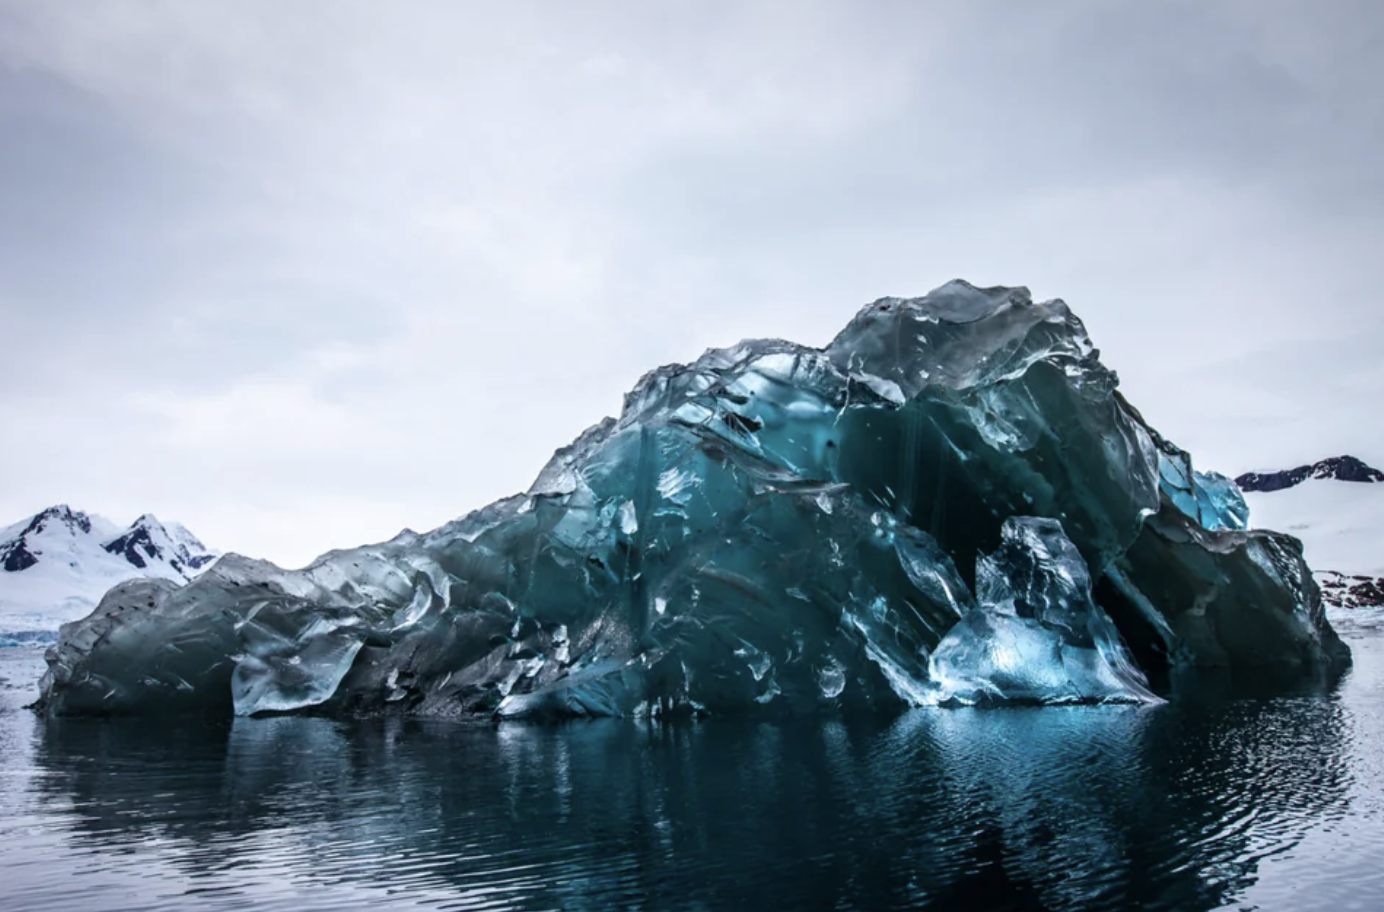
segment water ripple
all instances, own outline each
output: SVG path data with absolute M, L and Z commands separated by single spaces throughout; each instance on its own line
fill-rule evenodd
M 288 718 L 170 726 L 123 721 L 43 723 L 0 698 L 0 907 L 31 909 L 546 909 L 901 908 L 1066 909 L 1365 908 L 1384 888 L 1378 857 L 1384 843 L 1384 643 L 1367 618 L 1347 628 L 1358 664 L 1336 691 L 1266 697 L 1213 691 L 1157 707 L 921 711 L 881 720 L 715 721 L 669 727 L 609 721 L 553 728 Z

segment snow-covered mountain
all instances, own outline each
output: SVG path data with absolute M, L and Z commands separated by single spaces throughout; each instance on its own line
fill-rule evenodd
M 1245 473 L 1236 479 L 1250 507 L 1250 524 L 1256 528 L 1270 528 L 1291 534 L 1303 540 L 1307 561 L 1316 574 L 1328 603 L 1340 607 L 1384 606 L 1384 473 L 1351 456 L 1342 456 L 1286 470 Z
M 219 555 L 205 547 L 192 533 L 178 523 L 164 523 L 148 513 L 124 528 L 106 519 L 58 505 L 0 530 L 0 641 L 30 639 L 56 631 L 58 625 L 87 615 L 110 587 L 130 579 L 145 577 L 186 581 L 208 567 Z

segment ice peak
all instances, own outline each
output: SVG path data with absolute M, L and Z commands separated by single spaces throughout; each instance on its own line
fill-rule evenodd
M 980 287 L 960 278 L 949 281 L 921 297 L 911 298 L 884 298 L 870 306 L 903 306 L 948 322 L 965 323 L 987 318 L 1008 307 L 1034 307 L 1030 290 L 1022 286 L 1011 287 L 1003 286 Z
M 1083 325 L 1060 299 L 1034 302 L 1027 288 L 997 286 L 982 289 L 962 280 L 954 280 L 919 298 L 882 298 L 863 308 L 827 347 L 826 353 L 841 372 L 864 379 L 872 377 L 896 385 L 904 398 L 911 398 L 930 385 L 962 391 L 1023 374 L 1033 364 L 1044 360 L 1059 366 L 1087 361 L 1096 354 Z M 1113 389 L 1115 375 L 1095 362 L 1088 372 L 1092 381 Z

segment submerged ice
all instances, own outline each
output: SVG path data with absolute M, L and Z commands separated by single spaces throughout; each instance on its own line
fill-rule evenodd
M 1185 666 L 1264 667 L 1311 675 L 1348 663 L 1349 654 L 1331 629 L 1295 538 L 1247 529 L 1245 503 L 1228 479 L 1194 470 L 1190 456 L 1156 434 L 1121 396 L 1079 321 L 1061 301 L 1033 302 L 1025 289 L 982 289 L 955 281 L 920 299 L 883 299 L 865 307 L 825 350 L 776 340 L 750 341 L 650 372 L 628 393 L 619 419 L 605 419 L 555 454 L 530 489 L 425 534 L 406 532 L 383 544 L 327 554 L 299 572 L 232 555 L 186 586 L 137 581 L 112 590 L 90 617 L 65 627 L 50 656 L 40 704 L 53 714 L 175 711 L 482 714 L 511 718 L 1009 702 L 1149 702 L 1170 670 Z

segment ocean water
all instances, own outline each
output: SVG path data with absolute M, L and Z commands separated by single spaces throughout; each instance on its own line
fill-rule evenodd
M 756 722 L 722 718 L 670 725 L 609 720 L 552 727 L 383 720 L 352 722 L 289 718 L 175 724 L 112 720 L 42 721 L 24 708 L 43 663 L 34 649 L 0 651 L 0 910 L 363 909 L 1169 909 L 1384 909 L 1384 613 L 1334 616 L 1355 654 L 1355 668 L 1334 687 L 1270 696 L 1222 686 L 1157 707 L 915 711 L 887 718 Z

